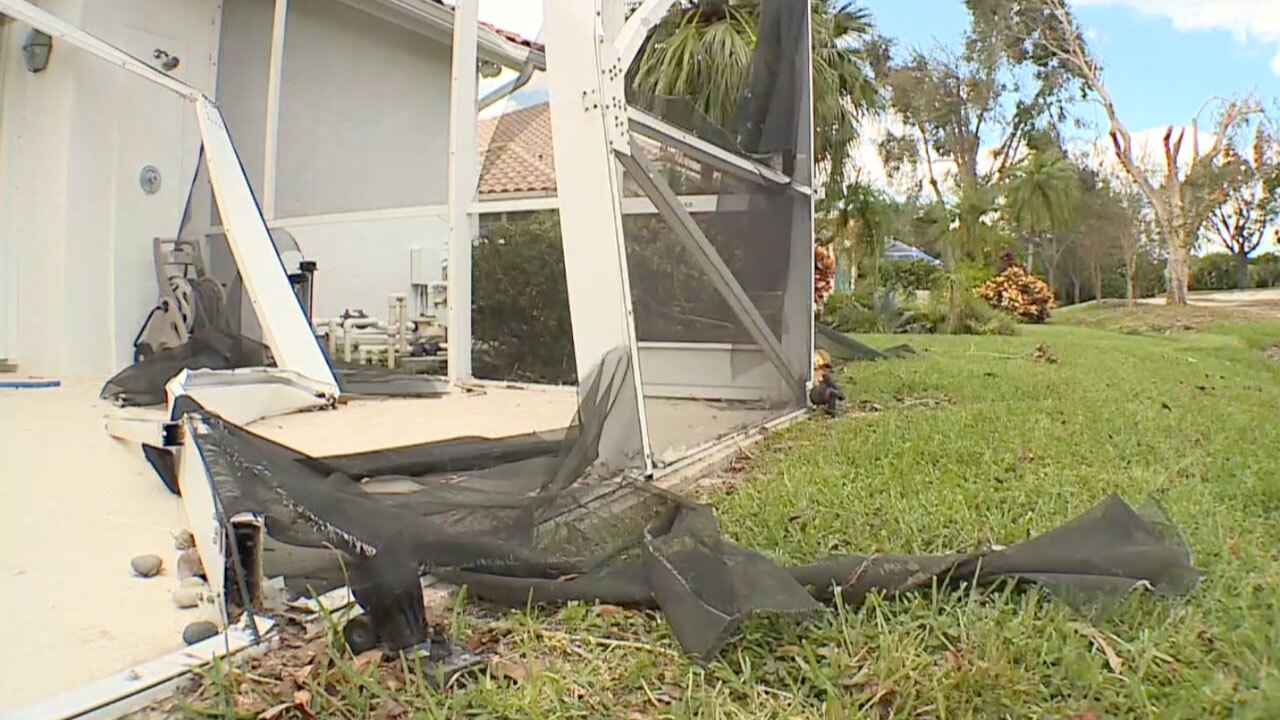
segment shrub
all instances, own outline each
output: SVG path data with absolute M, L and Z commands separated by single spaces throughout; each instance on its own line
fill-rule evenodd
M 814 286 L 814 299 L 815 307 L 821 308 L 834 291 L 837 265 L 834 253 L 827 247 L 820 245 L 815 245 Z
M 930 290 L 935 286 L 940 272 L 939 268 L 933 264 L 923 260 L 888 260 L 883 263 L 880 269 L 881 279 L 886 289 L 910 291 L 923 290 Z
M 1233 255 L 1222 252 L 1212 252 L 1204 255 L 1192 258 L 1192 264 L 1190 280 L 1190 290 L 1226 290 L 1235 289 L 1237 284 L 1237 269 L 1236 260 Z
M 900 305 L 894 293 L 883 291 L 877 295 L 862 298 L 850 293 L 837 292 L 828 299 L 823 315 L 823 321 L 842 332 L 884 334 L 913 333 L 929 332 L 930 328 L 910 306 Z
M 994 308 L 978 297 L 965 292 L 953 311 L 951 304 L 944 293 L 938 293 L 919 314 L 920 320 L 929 332 L 941 334 L 996 335 L 1016 335 L 1018 332 L 1016 316 L 1008 312 Z
M 1048 320 L 1052 310 L 1056 307 L 1056 300 L 1047 283 L 1028 272 L 1019 265 L 1014 264 L 981 285 L 976 293 L 992 307 L 1012 313 L 1024 322 L 1035 323 L 1042 323 Z
M 975 262 L 962 262 L 957 264 L 954 274 L 963 289 L 970 292 L 975 292 L 985 282 L 991 278 L 991 268 L 987 265 Z M 945 282 L 946 279 L 941 271 L 936 277 L 937 281 Z
M 473 251 L 473 353 L 474 373 L 481 378 L 570 385 L 576 381 L 575 360 L 559 221 L 554 211 L 524 214 L 514 221 L 494 222 L 482 221 L 481 236 Z
M 1269 252 L 1254 257 L 1250 266 L 1250 280 L 1253 288 L 1268 288 L 1280 286 L 1280 254 Z

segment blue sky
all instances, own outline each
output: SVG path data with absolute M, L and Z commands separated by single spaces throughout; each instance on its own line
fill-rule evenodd
M 1216 95 L 1232 96 L 1252 91 L 1271 98 L 1280 94 L 1280 0 L 1088 0 L 1075 2 L 1077 15 L 1106 71 L 1105 77 L 1123 120 L 1134 131 L 1156 127 L 1186 124 L 1206 100 Z M 864 0 L 881 31 L 905 47 L 957 46 L 968 20 L 962 0 Z M 1211 122 L 1212 110 L 1202 115 L 1202 125 Z
M 1254 91 L 1269 99 L 1280 95 L 1280 0 L 1071 0 L 1095 50 L 1103 60 L 1108 81 L 1124 121 L 1135 131 L 1187 123 L 1205 101 L 1216 94 L 1229 96 Z M 956 45 L 968 20 L 962 0 L 860 0 L 872 13 L 881 31 L 906 46 Z M 480 0 L 481 19 L 529 37 L 538 37 L 542 23 L 542 0 Z M 546 95 L 532 87 L 527 94 L 540 100 Z M 1211 112 L 1205 112 L 1201 124 L 1211 123 Z M 532 98 L 517 98 L 519 104 Z

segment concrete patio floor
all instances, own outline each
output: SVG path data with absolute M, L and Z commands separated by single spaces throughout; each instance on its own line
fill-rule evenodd
M 59 388 L 0 390 L 0 453 L 5 467 L 0 488 L 0 609 L 9 620 L 8 640 L 0 652 L 0 714 L 57 695 L 182 647 L 181 629 L 201 617 L 200 610 L 178 610 L 171 601 L 177 555 L 172 535 L 186 526 L 182 502 L 162 485 L 136 446 L 112 438 L 104 429 L 107 416 L 122 411 L 97 398 L 102 380 L 65 380 Z M 251 426 L 253 431 L 312 455 L 340 454 L 471 435 L 493 437 L 562 428 L 572 421 L 578 399 L 572 389 L 512 388 L 490 385 L 479 391 L 428 399 L 359 399 L 332 411 L 305 413 L 263 420 Z M 688 449 L 777 415 L 754 406 L 682 400 L 648 399 L 646 405 L 655 455 L 668 461 L 687 454 Z M 166 561 L 163 575 L 149 579 L 136 578 L 128 564 L 135 555 L 158 553 Z M 159 415 L 157 410 L 140 410 L 132 413 Z

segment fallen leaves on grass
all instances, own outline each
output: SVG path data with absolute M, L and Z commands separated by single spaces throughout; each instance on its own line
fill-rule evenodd
M 484 649 L 496 646 L 505 635 L 491 630 L 484 630 L 475 633 L 470 636 L 464 644 L 465 649 L 469 652 L 473 653 L 477 653 Z
M 610 618 L 621 614 L 625 611 L 618 606 L 606 604 L 596 605 L 595 610 L 596 614 L 604 618 Z
M 1059 359 L 1048 345 L 1042 343 L 1036 347 L 1032 354 L 1033 361 L 1049 364 L 1059 364 Z
M 863 706 L 864 711 L 870 711 L 880 718 L 887 718 L 894 715 L 896 687 L 892 684 L 881 685 L 877 680 L 873 679 L 867 684 L 867 690 L 872 696 Z
M 380 702 L 372 716 L 377 720 L 397 720 L 411 715 L 411 710 L 394 699 L 385 699 Z
M 1123 661 L 1108 641 L 1105 633 L 1091 626 L 1078 623 L 1074 623 L 1073 627 L 1091 640 L 1096 647 L 1103 653 L 1112 671 L 1117 674 L 1121 674 L 1124 666 Z
M 508 679 L 516 683 L 523 683 L 546 668 L 546 662 L 540 659 L 526 661 L 516 658 L 494 657 L 489 660 L 489 671 L 492 676 L 499 679 Z

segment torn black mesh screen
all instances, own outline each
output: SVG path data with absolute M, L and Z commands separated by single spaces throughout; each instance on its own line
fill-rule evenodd
M 827 352 L 832 359 L 845 362 L 882 360 L 891 357 L 901 357 L 915 354 L 915 350 L 908 344 L 901 344 L 878 350 L 850 336 L 821 323 L 815 323 L 815 349 Z
M 812 359 L 812 210 L 810 190 L 811 136 L 808 120 L 808 9 L 804 3 L 766 2 L 762 3 L 679 3 L 651 30 L 625 79 L 630 121 L 630 153 L 618 152 L 623 191 L 623 230 L 646 413 L 654 462 L 660 466 L 729 435 L 800 409 Z
M 189 400 L 183 410 L 194 415 L 192 438 L 204 458 L 223 512 L 263 514 L 271 541 L 296 551 L 331 546 L 349 558 L 368 557 L 392 541 L 420 569 L 467 586 L 470 594 L 504 606 L 588 600 L 661 609 L 685 651 L 703 658 L 719 652 L 742 620 L 757 613 L 801 616 L 816 611 L 837 592 L 851 605 L 875 591 L 891 596 L 937 586 L 1012 580 L 1038 584 L 1073 603 L 1092 605 L 1144 585 L 1164 593 L 1186 593 L 1200 578 L 1184 542 L 1164 518 L 1139 514 L 1114 495 L 1063 527 L 1006 549 L 939 556 L 840 556 L 786 569 L 762 554 L 725 541 L 711 508 L 600 465 L 598 443 L 632 380 L 626 351 L 615 351 L 582 384 L 580 408 L 571 429 L 558 444 L 533 436 L 489 440 L 463 439 L 335 458 L 311 458 L 217 418 Z M 290 577 L 306 570 L 300 554 L 284 553 L 266 558 L 266 574 Z

